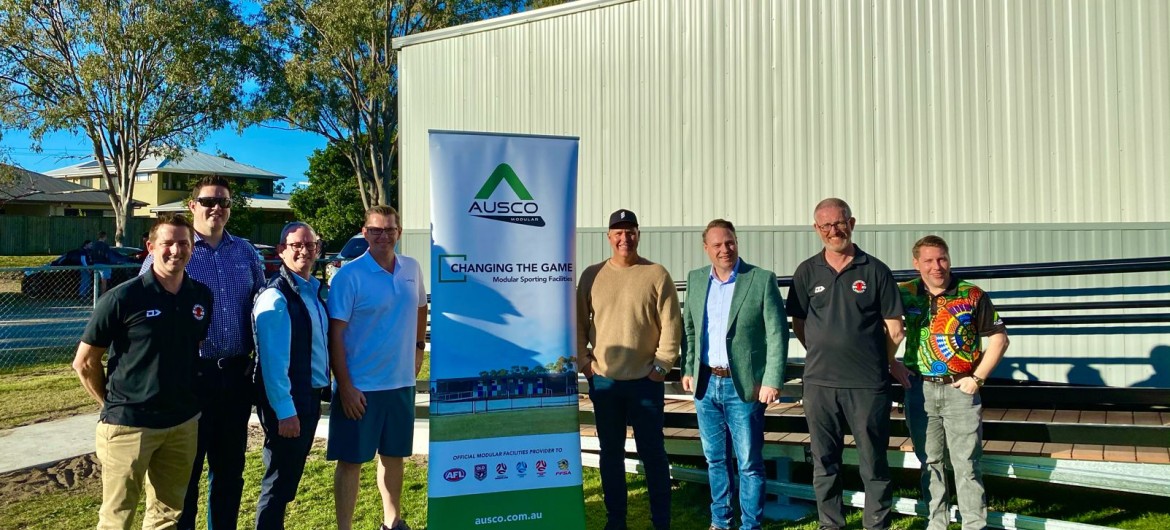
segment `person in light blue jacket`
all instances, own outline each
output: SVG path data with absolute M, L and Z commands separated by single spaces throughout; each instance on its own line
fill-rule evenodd
M 256 515 L 256 526 L 258 530 L 284 529 L 285 508 L 295 497 L 320 416 L 320 395 L 329 385 L 327 338 L 328 320 L 321 284 L 311 273 L 321 244 L 315 231 L 305 222 L 291 222 L 283 228 L 277 251 L 283 263 L 280 270 L 257 295 L 252 314 L 258 357 L 256 379 L 259 389 L 257 410 L 265 435 L 263 454 L 265 469 Z

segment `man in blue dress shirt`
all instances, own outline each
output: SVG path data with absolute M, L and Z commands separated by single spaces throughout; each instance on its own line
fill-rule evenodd
M 251 323 L 252 298 L 265 283 L 260 256 L 249 241 L 231 235 L 225 229 L 230 217 L 232 203 L 230 185 L 226 177 L 205 176 L 194 185 L 189 205 L 196 234 L 192 258 L 186 268 L 187 275 L 211 289 L 214 299 L 213 324 L 200 348 L 196 390 L 200 400 L 199 443 L 179 525 L 179 530 L 194 530 L 199 503 L 199 485 L 205 457 L 209 463 L 208 528 L 216 530 L 236 530 L 243 485 L 244 458 L 252 399 L 251 378 L 253 342 Z M 149 271 L 153 260 L 147 257 L 140 272 Z

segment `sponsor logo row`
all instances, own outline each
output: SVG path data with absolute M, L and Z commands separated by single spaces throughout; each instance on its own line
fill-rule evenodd
M 459 482 L 467 477 L 467 469 L 456 467 L 443 472 L 443 479 L 450 482 Z M 480 463 L 473 466 L 474 479 L 482 481 L 488 478 L 488 464 Z M 561 459 L 556 462 L 557 469 L 553 472 L 555 476 L 571 475 L 570 466 L 568 459 Z M 522 478 L 529 475 L 529 464 L 522 460 L 515 463 L 513 470 L 517 478 Z M 509 466 L 502 462 L 495 465 L 495 480 L 509 479 Z M 535 462 L 535 477 L 545 477 L 548 473 L 548 462 L 542 459 Z

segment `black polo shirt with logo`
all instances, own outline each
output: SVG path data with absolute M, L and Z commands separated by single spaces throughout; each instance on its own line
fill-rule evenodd
M 166 428 L 178 425 L 194 417 L 200 410 L 195 391 L 199 343 L 206 338 L 212 314 L 212 293 L 206 286 L 185 275 L 178 293 L 172 294 L 164 289 L 151 271 L 118 286 L 99 299 L 81 340 L 88 345 L 108 348 L 106 398 L 100 419 L 109 424 L 149 428 Z
M 804 319 L 804 332 L 807 355 L 803 378 L 805 382 L 833 388 L 883 388 L 890 380 L 886 347 L 887 337 L 883 320 L 902 317 L 904 311 L 898 286 L 889 268 L 881 261 L 865 253 L 855 245 L 855 254 L 851 263 L 839 273 L 826 262 L 823 250 L 799 265 L 793 277 L 793 286 L 789 291 L 786 304 L 787 313 L 793 318 Z

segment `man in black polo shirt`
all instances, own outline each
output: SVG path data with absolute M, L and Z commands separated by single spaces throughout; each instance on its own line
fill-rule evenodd
M 854 436 L 865 493 L 864 528 L 888 529 L 892 495 L 886 453 L 889 440 L 890 399 L 889 390 L 891 376 L 904 386 L 909 386 L 906 369 L 894 356 L 903 337 L 902 303 L 897 284 L 888 267 L 853 244 L 851 237 L 856 222 L 847 203 L 840 199 L 832 198 L 821 201 L 814 210 L 814 225 L 824 244 L 824 250 L 798 265 L 787 300 L 787 313 L 792 316 L 794 333 L 807 350 L 803 396 L 814 466 L 813 482 L 821 529 L 845 527 L 840 472 L 845 422 Z
M 147 245 L 153 259 L 151 271 L 117 287 L 99 299 L 79 345 L 73 365 L 85 390 L 103 406 L 96 432 L 96 454 L 102 464 L 103 501 L 99 514 L 98 529 L 129 528 L 145 483 L 149 498 L 143 523 L 145 529 L 175 528 L 180 516 L 197 445 L 199 403 L 194 391 L 199 345 L 206 336 L 212 313 L 212 294 L 208 288 L 186 276 L 184 269 L 191 256 L 193 227 L 184 216 L 164 216 L 153 225 Z M 109 348 L 108 366 L 103 370 L 101 359 Z

